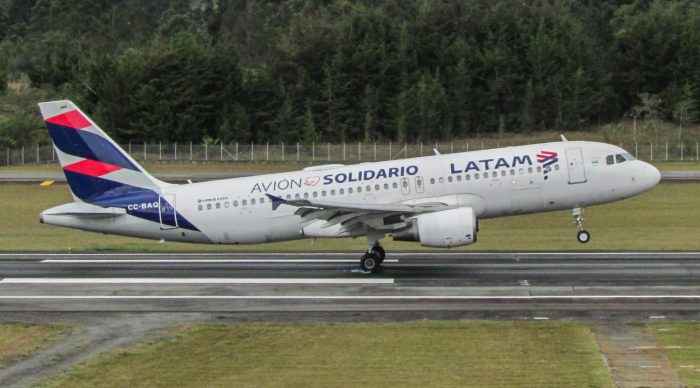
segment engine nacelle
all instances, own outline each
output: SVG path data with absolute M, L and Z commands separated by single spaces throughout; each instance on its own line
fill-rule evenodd
M 473 209 L 466 207 L 459 208 L 423 214 L 417 216 L 413 219 L 412 224 L 393 233 L 393 239 L 396 241 L 418 241 L 424 246 L 446 248 L 469 245 L 476 242 L 477 238 L 477 221 Z

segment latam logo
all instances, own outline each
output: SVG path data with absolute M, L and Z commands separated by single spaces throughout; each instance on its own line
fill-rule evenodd
M 542 164 L 543 169 L 544 179 L 547 180 L 549 176 L 549 172 L 551 172 L 552 165 L 558 162 L 558 153 L 551 151 L 541 151 L 537 155 L 537 162 Z

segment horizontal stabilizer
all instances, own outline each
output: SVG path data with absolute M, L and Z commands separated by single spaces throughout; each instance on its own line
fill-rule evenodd
M 126 214 L 126 209 L 113 207 L 102 207 L 80 202 L 73 202 L 48 209 L 42 212 L 40 216 L 58 216 L 63 215 L 68 216 L 91 217 L 117 217 Z

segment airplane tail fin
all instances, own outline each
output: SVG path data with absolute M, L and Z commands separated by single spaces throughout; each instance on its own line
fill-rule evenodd
M 147 191 L 160 193 L 161 189 L 170 185 L 155 178 L 149 174 L 92 121 L 89 117 L 69 100 L 38 103 L 39 108 L 50 133 L 59 161 L 75 199 L 84 202 L 98 204 L 106 199 L 125 194 L 133 194 Z

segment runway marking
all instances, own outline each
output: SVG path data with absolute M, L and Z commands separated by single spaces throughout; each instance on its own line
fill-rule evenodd
M 195 259 L 107 259 L 47 259 L 41 261 L 41 263 L 62 264 L 140 264 L 163 263 L 186 263 L 190 264 L 213 263 L 307 263 L 356 263 L 360 260 L 346 259 L 330 259 L 326 260 L 318 259 L 314 260 L 304 259 L 203 259 L 199 260 Z M 399 259 L 385 259 L 383 263 L 398 263 Z
M 311 295 L 0 295 L 0 300 L 36 300 L 40 299 L 53 300 L 120 300 L 209 300 L 449 300 L 472 301 L 495 300 L 522 300 L 526 301 L 535 300 L 600 300 L 604 301 L 617 299 L 648 300 L 676 299 L 681 300 L 700 300 L 700 295 L 607 295 L 573 296 L 558 295 L 544 296 L 525 296 L 521 295 L 509 296 L 500 295 L 496 296 L 479 296 L 445 295 L 441 296 L 431 295 L 359 295 L 355 296 Z
M 57 253 L 0 253 L 0 257 L 37 257 L 44 256 L 48 257 L 63 256 L 88 257 L 108 257 L 112 256 L 129 257 L 138 256 L 153 257 L 164 256 L 168 257 L 177 256 L 183 257 L 202 256 L 249 256 L 253 257 L 266 256 L 297 256 L 301 255 L 313 257 L 340 256 L 357 256 L 357 252 L 271 252 L 198 252 L 180 253 L 176 252 L 144 253 Z M 427 251 L 425 252 L 394 252 L 393 255 L 401 257 L 420 257 L 428 255 L 449 256 L 489 256 L 512 257 L 543 256 L 573 256 L 580 257 L 637 255 L 650 256 L 700 256 L 700 252 L 681 252 L 669 251 L 665 252 L 633 251 L 593 252 L 471 252 L 441 252 Z
M 389 278 L 4 278 L 0 280 L 0 284 L 393 284 L 395 279 Z

